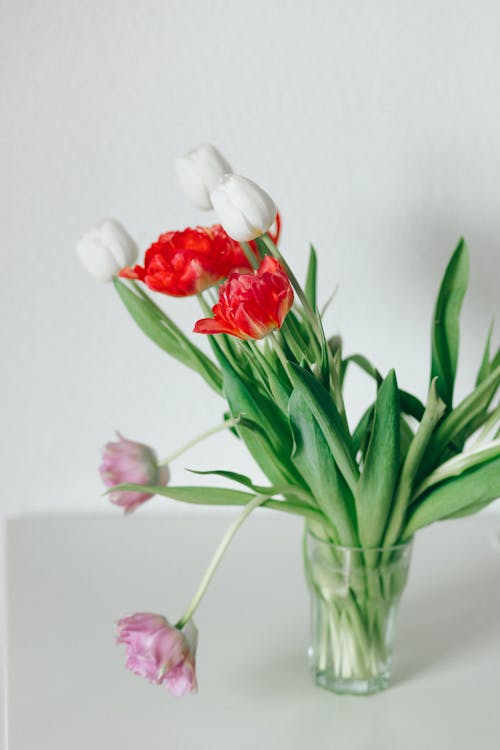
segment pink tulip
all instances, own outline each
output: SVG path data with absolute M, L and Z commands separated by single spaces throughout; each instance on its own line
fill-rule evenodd
M 119 440 L 115 442 L 108 442 L 103 449 L 102 456 L 103 463 L 99 468 L 101 478 L 107 487 L 128 483 L 148 485 L 166 485 L 169 480 L 169 470 L 167 466 L 160 466 L 156 455 L 153 449 L 146 445 L 126 439 L 117 432 Z M 124 508 L 126 513 L 131 512 L 154 495 L 150 493 L 135 491 L 117 491 L 110 494 L 110 501 Z
M 197 642 L 197 629 L 190 619 L 182 631 L 172 626 L 163 616 L 150 613 L 137 613 L 123 618 L 118 621 L 117 643 L 124 643 L 126 647 L 126 668 L 138 675 L 144 677 L 154 684 L 166 686 L 173 695 L 180 696 L 197 691 L 197 684 L 195 672 L 195 654 Z

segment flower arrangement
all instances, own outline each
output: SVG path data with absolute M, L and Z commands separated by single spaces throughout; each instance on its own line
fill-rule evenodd
M 494 403 L 500 383 L 500 349 L 492 355 L 490 327 L 474 387 L 460 403 L 453 403 L 459 346 L 459 315 L 468 280 L 468 246 L 461 238 L 444 273 L 433 316 L 430 385 L 425 403 L 399 386 L 394 369 L 384 375 L 361 354 L 345 355 L 341 339 L 326 337 L 316 296 L 317 256 L 311 245 L 305 285 L 299 283 L 278 247 L 281 221 L 273 200 L 256 183 L 234 173 L 225 158 L 211 145 L 200 146 L 174 162 L 180 187 L 196 207 L 217 212 L 220 224 L 163 233 L 146 251 L 141 265 L 135 264 L 139 248 L 122 226 L 112 219 L 101 221 L 81 239 L 76 250 L 85 268 L 101 281 L 112 281 L 123 304 L 142 331 L 165 352 L 198 373 L 228 404 L 222 422 L 186 446 L 228 429 L 245 445 L 270 483 L 260 487 L 249 477 L 226 468 L 209 472 L 240 487 L 170 486 L 168 465 L 181 451 L 161 463 L 150 447 L 121 437 L 105 446 L 100 471 L 111 501 L 130 513 L 155 495 L 203 505 L 244 506 L 224 536 L 190 605 L 174 626 L 162 615 L 141 612 L 119 620 L 117 641 L 126 645 L 127 668 L 180 696 L 195 691 L 196 630 L 192 618 L 224 553 L 241 524 L 257 506 L 302 516 L 305 522 L 305 566 L 313 603 L 311 662 L 318 683 L 339 692 L 372 692 L 385 686 L 389 678 L 394 615 L 407 577 L 411 544 L 415 532 L 433 522 L 474 514 L 500 495 L 500 406 Z M 194 324 L 194 333 L 208 335 L 213 357 L 209 357 L 174 322 L 146 290 L 173 297 L 197 295 L 204 316 Z M 377 394 L 354 429 L 348 422 L 342 389 L 349 366 L 361 367 L 374 381 Z

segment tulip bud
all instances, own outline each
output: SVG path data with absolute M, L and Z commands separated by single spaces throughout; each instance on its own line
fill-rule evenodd
M 103 219 L 87 232 L 83 236 L 77 244 L 76 251 L 85 270 L 99 280 L 105 282 L 109 281 L 125 266 L 131 265 L 137 259 L 138 253 L 137 245 L 119 222 L 113 219 Z
M 123 618 L 117 622 L 117 643 L 126 644 L 126 668 L 134 673 L 147 679 L 154 684 L 163 685 L 176 696 L 181 696 L 198 691 L 195 670 L 195 656 L 197 641 L 197 629 L 191 620 L 180 630 L 172 626 L 164 616 L 151 613 L 138 613 Z
M 210 195 L 213 206 L 219 216 L 222 225 L 227 233 L 234 239 L 240 242 L 253 240 L 267 232 L 276 220 L 277 210 L 275 203 L 265 191 L 249 179 L 235 174 L 225 174 Z
M 230 165 L 218 150 L 212 144 L 202 144 L 187 153 L 174 161 L 174 168 L 182 191 L 195 207 L 205 210 L 212 210 L 212 203 L 210 199 L 210 194 L 217 184 L 219 180 L 223 175 L 232 171 Z
M 122 484 L 160 485 L 168 484 L 169 479 L 169 470 L 167 466 L 160 466 L 155 452 L 149 446 L 126 439 L 117 432 L 119 441 L 107 443 L 102 452 L 102 464 L 99 468 L 101 477 L 107 488 Z M 129 513 L 153 496 L 151 493 L 136 491 L 120 491 L 111 492 L 109 496 L 112 503 L 124 508 L 125 513 Z

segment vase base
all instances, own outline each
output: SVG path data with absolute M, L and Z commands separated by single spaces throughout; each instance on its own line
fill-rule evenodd
M 365 680 L 361 679 L 343 678 L 319 671 L 314 673 L 315 682 L 318 686 L 337 694 L 352 695 L 360 696 L 365 695 L 371 695 L 386 689 L 389 683 L 389 672 L 385 672 Z

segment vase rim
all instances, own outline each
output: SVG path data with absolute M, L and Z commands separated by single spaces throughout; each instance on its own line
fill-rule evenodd
M 306 528 L 306 533 L 318 542 L 337 549 L 339 550 L 358 553 L 364 553 L 369 552 L 376 553 L 380 553 L 411 548 L 414 540 L 414 534 L 407 540 L 394 545 L 369 547 L 371 546 L 348 546 L 340 544 L 323 539 L 310 529 Z

